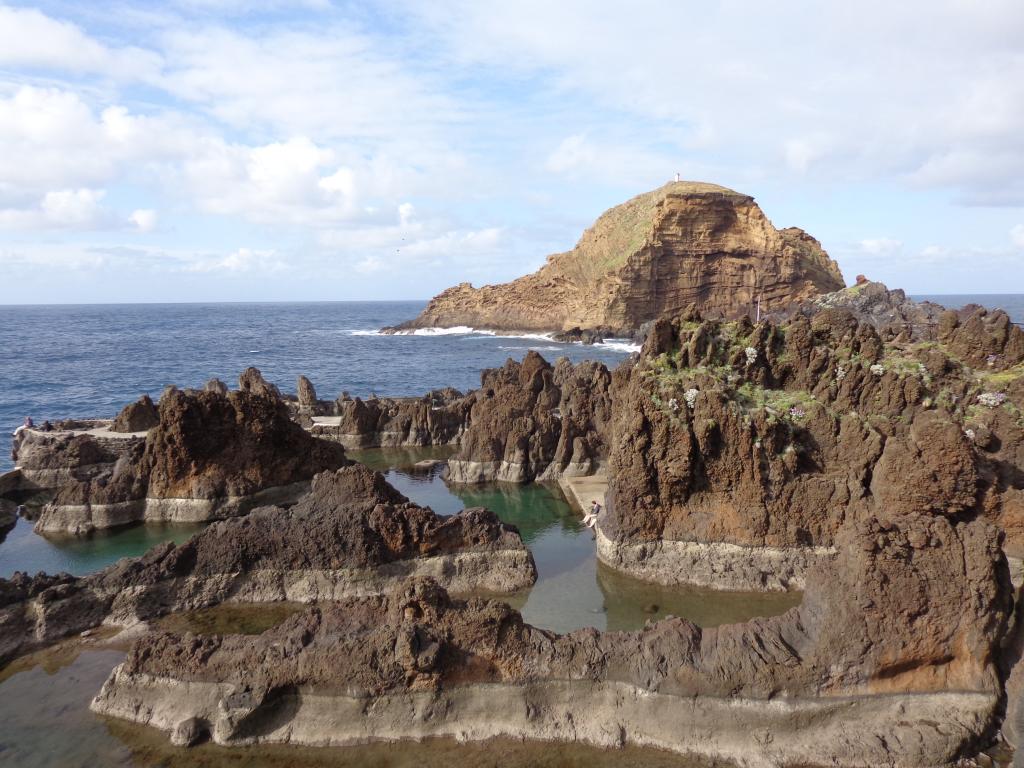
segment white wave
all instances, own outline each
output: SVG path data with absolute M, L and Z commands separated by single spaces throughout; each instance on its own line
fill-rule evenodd
M 352 336 L 378 336 L 382 335 L 380 330 L 368 330 L 359 329 L 355 330 L 346 330 L 342 332 Z
M 498 349 L 506 351 L 564 351 L 564 346 L 544 346 L 524 345 L 522 346 L 499 346 Z
M 436 336 L 457 335 L 467 335 L 476 334 L 480 335 L 495 336 L 494 332 L 485 330 L 478 330 L 468 326 L 456 326 L 452 327 L 431 327 L 397 331 L 394 335 Z
M 604 341 L 596 344 L 593 346 L 618 352 L 629 353 L 640 352 L 642 346 L 627 339 L 608 339 Z
M 552 334 L 525 333 L 517 334 L 503 333 L 499 333 L 492 331 L 474 331 L 474 333 L 483 334 L 488 334 L 491 338 L 502 339 L 516 339 L 542 341 L 550 343 L 561 343 L 552 338 Z

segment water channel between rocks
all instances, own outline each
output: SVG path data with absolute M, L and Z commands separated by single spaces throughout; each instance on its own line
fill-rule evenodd
M 0 671 L 0 764 L 31 768 L 46 766 L 166 766 L 170 768 L 235 766 L 317 768 L 321 766 L 444 767 L 454 764 L 508 768 L 532 766 L 584 766 L 591 768 L 629 764 L 646 767 L 707 768 L 721 763 L 697 761 L 654 750 L 634 748 L 612 752 L 575 745 L 552 745 L 499 740 L 481 745 L 465 745 L 446 740 L 319 750 L 288 747 L 228 748 L 205 745 L 188 751 L 170 746 L 165 733 L 92 715 L 87 706 L 113 667 L 123 658 L 123 651 L 75 640 L 19 660 Z M 448 487 L 440 476 L 441 467 L 416 468 L 417 461 L 446 457 L 450 449 L 377 449 L 351 453 L 352 457 L 386 473 L 388 481 L 409 498 L 442 514 L 453 514 L 466 507 L 485 506 L 519 529 L 537 564 L 538 581 L 530 591 L 505 598 L 534 625 L 561 632 L 589 626 L 604 630 L 638 629 L 649 620 L 673 614 L 706 627 L 780 613 L 798 603 L 801 595 L 740 593 L 660 587 L 617 574 L 597 563 L 593 538 L 556 487 L 548 485 Z M 137 526 L 81 539 L 46 539 L 32 533 L 31 523 L 21 520 L 0 545 L 0 575 L 8 576 L 15 570 L 86 573 L 100 569 L 122 557 L 136 556 L 160 541 L 186 541 L 200 526 Z M 301 606 L 224 606 L 163 619 L 161 627 L 180 631 L 257 633 L 276 624 Z

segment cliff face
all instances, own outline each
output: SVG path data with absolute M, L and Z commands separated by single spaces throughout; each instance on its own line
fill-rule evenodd
M 830 309 L 809 319 L 800 313 L 786 324 L 704 321 L 694 314 L 657 322 L 615 403 L 608 512 L 601 524 L 599 555 L 610 565 L 665 584 L 677 581 L 774 589 L 800 585 L 809 563 L 830 557 L 843 524 L 895 515 L 985 517 L 1003 527 L 1010 552 L 1022 548 L 1022 479 L 1020 473 L 1024 396 L 1024 333 L 1009 324 L 1004 312 L 942 313 L 929 341 L 911 341 L 912 332 L 898 331 L 905 341 L 883 341 L 874 325 L 843 309 Z
M 550 256 L 541 270 L 506 284 L 474 288 L 466 282 L 449 289 L 434 298 L 418 318 L 397 328 L 470 326 L 484 328 L 559 331 L 577 327 L 631 331 L 664 314 L 676 312 L 693 303 L 707 316 L 737 316 L 751 312 L 760 296 L 762 311 L 774 311 L 844 286 L 840 271 L 814 238 L 795 228 L 776 230 L 751 197 L 715 185 L 692 182 L 673 182 L 607 211 L 587 230 L 573 250 Z

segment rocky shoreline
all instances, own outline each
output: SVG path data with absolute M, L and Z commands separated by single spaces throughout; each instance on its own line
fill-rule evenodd
M 975 307 L 952 311 L 910 301 L 900 292 L 865 283 L 806 301 L 762 320 L 709 318 L 695 305 L 652 323 L 641 352 L 613 371 L 598 363 L 547 362 L 537 352 L 482 373 L 478 390 L 434 390 L 421 398 L 319 399 L 311 381 L 300 377 L 296 395 L 283 395 L 252 368 L 232 391 L 216 380 L 201 391 L 168 389 L 157 403 L 142 398 L 109 422 L 71 422 L 20 432 L 15 444 L 16 471 L 0 478 L 0 495 L 39 498 L 37 533 L 78 535 L 119 525 L 171 519 L 214 521 L 182 546 L 167 544 L 88 576 L 18 574 L 0 582 L 0 661 L 105 624 L 138 628 L 126 661 L 114 671 L 92 704 L 96 712 L 161 728 L 178 744 L 345 744 L 445 736 L 468 740 L 504 737 L 577 742 L 606 747 L 645 745 L 749 765 L 951 765 L 1003 734 L 1016 740 L 1022 693 L 1020 608 L 1006 556 L 1024 551 L 1024 335 L 1003 313 Z M 413 503 L 345 452 L 373 446 L 452 446 L 444 475 L 450 484 L 545 482 L 607 474 L 609 490 L 593 543 L 603 566 L 661 585 L 772 592 L 803 590 L 803 602 L 781 615 L 708 629 L 671 617 L 630 632 L 583 630 L 561 635 L 531 626 L 509 605 L 483 595 L 517 593 L 534 583 L 537 567 L 518 530 L 480 507 L 447 518 Z M 304 603 L 307 607 L 261 635 L 208 635 L 158 630 L 152 623 L 163 615 L 231 603 Z

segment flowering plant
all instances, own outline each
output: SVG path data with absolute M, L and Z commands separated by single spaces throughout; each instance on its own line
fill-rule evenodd
M 885 372 L 885 366 L 879 363 L 877 363 L 870 366 L 870 372 L 876 376 L 882 376 Z
M 699 390 L 692 388 L 687 390 L 684 394 L 684 399 L 689 409 L 693 410 L 695 407 L 696 399 L 699 394 Z
M 981 404 L 990 408 L 994 408 L 1004 403 L 1006 399 L 1006 394 L 1002 392 L 985 392 L 978 396 L 978 402 Z
M 758 355 L 756 348 L 750 347 L 746 347 L 745 350 L 745 354 L 748 366 L 753 364 L 756 360 Z

